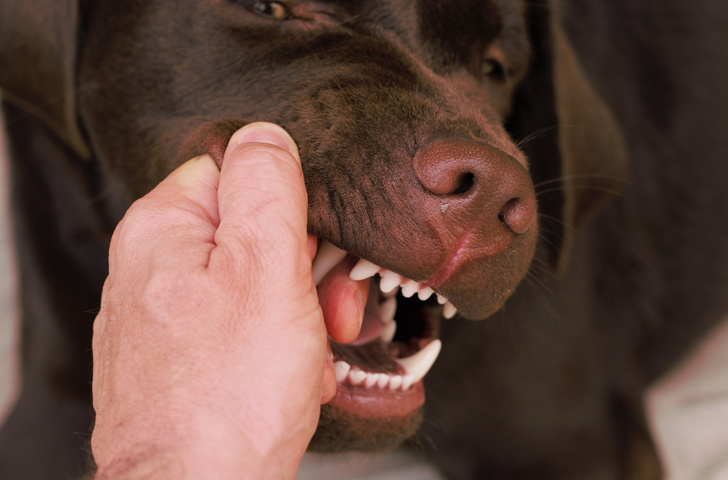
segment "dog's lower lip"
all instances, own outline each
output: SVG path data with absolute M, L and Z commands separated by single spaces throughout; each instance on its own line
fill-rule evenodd
M 364 388 L 338 384 L 336 395 L 328 404 L 337 408 L 365 418 L 379 418 L 402 417 L 412 414 L 424 404 L 425 396 L 423 383 L 421 381 L 414 384 L 406 391 L 388 391 Z

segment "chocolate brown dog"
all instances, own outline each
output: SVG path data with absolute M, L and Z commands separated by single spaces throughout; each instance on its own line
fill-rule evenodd
M 322 451 L 387 450 L 410 438 L 420 428 L 425 394 L 421 380 L 442 341 L 442 354 L 427 378 L 426 422 L 417 436 L 428 457 L 453 478 L 656 479 L 661 475 L 641 406 L 641 391 L 728 310 L 728 226 L 715 196 L 728 177 L 722 121 L 728 108 L 728 97 L 720 79 L 728 62 L 721 50 L 726 34 L 715 19 L 728 17 L 720 1 L 662 2 L 658 11 L 641 1 L 385 0 L 204 0 L 181 2 L 174 0 L 5 0 L 0 6 L 0 75 L 11 160 L 12 196 L 23 317 L 21 393 L 0 434 L 0 479 L 69 478 L 82 474 L 91 424 L 90 334 L 106 269 L 106 251 L 111 232 L 128 205 L 186 159 L 208 151 L 219 161 L 229 136 L 241 125 L 260 120 L 282 124 L 299 144 L 309 198 L 309 232 L 343 250 L 356 275 L 374 275 L 365 324 L 376 334 L 356 346 L 333 345 L 340 372 L 338 396 L 324 408 L 311 448 Z M 705 50 L 724 57 L 706 62 L 696 56 Z M 397 302 L 396 333 L 392 339 L 391 311 Z

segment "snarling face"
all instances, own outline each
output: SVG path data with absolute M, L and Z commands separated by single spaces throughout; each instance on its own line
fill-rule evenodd
M 536 204 L 527 159 L 504 130 L 514 91 L 526 72 L 530 54 L 521 6 L 495 0 L 321 1 L 177 0 L 131 1 L 125 14 L 113 0 L 90 1 L 82 36 L 95 39 L 81 48 L 78 94 L 81 122 L 93 149 L 117 189 L 131 199 L 143 195 L 176 166 L 192 156 L 208 152 L 220 162 L 229 136 L 240 126 L 253 121 L 273 121 L 288 130 L 299 145 L 309 200 L 309 232 L 320 239 L 319 252 L 312 269 L 321 293 L 340 278 L 369 283 L 361 332 L 352 344 L 332 344 L 338 383 L 336 398 L 322 408 L 321 423 L 311 446 L 322 450 L 383 449 L 398 445 L 418 428 L 425 396 L 422 380 L 442 347 L 437 337 L 445 318 L 483 319 L 500 308 L 527 272 L 537 239 Z

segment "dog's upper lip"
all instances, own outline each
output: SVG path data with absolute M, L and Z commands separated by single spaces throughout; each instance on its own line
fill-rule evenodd
M 433 288 L 438 288 L 448 281 L 461 265 L 475 257 L 492 256 L 494 251 L 502 250 L 504 242 L 506 245 L 509 241 L 506 235 L 502 235 L 502 242 L 493 242 L 486 247 L 474 248 L 472 247 L 474 232 L 470 230 L 464 233 L 456 243 L 452 251 L 443 263 L 441 268 L 425 282 Z
M 427 282 L 431 285 L 436 288 L 440 286 L 448 280 L 453 274 L 457 268 L 463 261 L 463 253 L 467 247 L 470 235 L 470 232 L 466 232 L 456 244 L 454 249 L 442 266 Z

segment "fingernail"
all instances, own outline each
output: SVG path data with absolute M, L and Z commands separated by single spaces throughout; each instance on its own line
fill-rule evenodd
M 219 172 L 219 169 L 214 161 L 208 153 L 189 160 L 176 169 L 176 180 L 179 184 L 190 185 L 209 174 Z
M 239 145 L 245 143 L 266 143 L 275 145 L 287 151 L 300 161 L 299 153 L 297 146 L 290 135 L 281 127 L 275 124 L 266 122 L 255 122 L 245 126 L 236 132 L 232 137 L 230 141 L 230 145 Z

